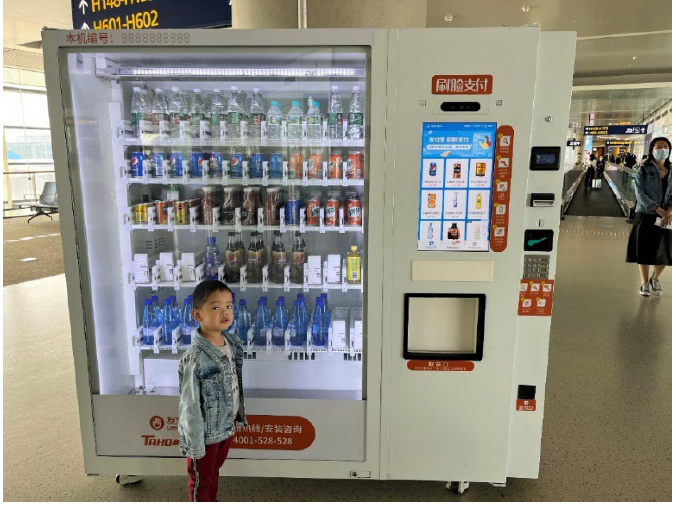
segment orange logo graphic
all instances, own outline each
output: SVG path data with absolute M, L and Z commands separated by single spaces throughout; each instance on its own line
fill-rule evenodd
M 164 426 L 165 422 L 163 418 L 159 416 L 153 416 L 150 420 L 150 427 L 157 431 L 161 430 Z

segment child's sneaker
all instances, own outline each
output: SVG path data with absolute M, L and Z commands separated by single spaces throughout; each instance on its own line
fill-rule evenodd
M 642 284 L 640 288 L 639 293 L 642 296 L 646 296 L 646 297 L 650 296 L 650 284 L 648 283 L 644 283 L 646 284 Z
M 650 286 L 652 290 L 655 295 L 660 296 L 662 295 L 662 290 L 661 285 L 658 279 L 652 278 L 651 278 L 649 282 Z

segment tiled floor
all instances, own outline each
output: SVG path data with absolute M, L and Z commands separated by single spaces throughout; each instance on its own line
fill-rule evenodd
M 512 501 L 671 500 L 671 268 L 663 275 L 664 297 L 644 299 L 639 296 L 637 267 L 623 263 L 628 227 L 622 218 L 569 217 L 564 221 L 559 248 L 540 479 L 536 480 L 510 479 L 506 488 L 494 488 L 487 484 L 473 484 L 462 498 L 449 494 L 439 482 L 221 478 L 220 500 L 230 500 L 453 501 Z M 14 501 L 185 501 L 187 480 L 183 477 L 149 477 L 129 488 L 116 485 L 113 476 L 84 476 L 66 302 L 64 276 L 57 276 L 4 287 L 4 499 Z

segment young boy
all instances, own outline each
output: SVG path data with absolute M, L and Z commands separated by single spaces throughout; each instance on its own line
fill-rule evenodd
M 193 335 L 193 344 L 182 357 L 179 364 L 179 421 L 180 449 L 187 458 L 190 501 L 217 501 L 219 470 L 225 462 L 235 430 L 235 421 L 246 425 L 242 380 L 243 347 L 238 337 L 225 331 L 233 322 L 233 292 L 221 281 L 204 281 L 197 286 L 193 294 L 193 317 L 199 324 L 199 328 Z

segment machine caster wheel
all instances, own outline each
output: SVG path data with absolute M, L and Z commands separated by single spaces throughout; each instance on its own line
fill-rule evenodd
M 469 486 L 469 482 L 465 481 L 449 481 L 446 485 L 446 489 L 450 490 L 454 494 L 458 494 L 458 495 L 462 494 L 467 490 Z
M 123 486 L 134 484 L 141 482 L 142 478 L 138 476 L 126 475 L 117 474 L 115 478 L 116 483 Z

